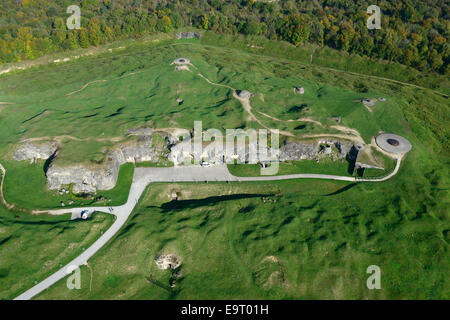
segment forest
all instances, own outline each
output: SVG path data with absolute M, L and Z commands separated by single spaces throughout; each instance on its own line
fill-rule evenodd
M 449 75 L 449 55 L 450 5 L 447 1 L 425 0 L 370 0 L 333 0 L 297 1 L 215 0 L 80 0 L 1 0 L 0 5 L 0 65 L 39 57 L 48 53 L 100 45 L 104 43 L 126 38 L 140 37 L 155 32 L 170 32 L 178 28 L 191 27 L 227 34 L 261 35 L 273 40 L 283 40 L 298 46 L 307 42 L 320 46 L 326 46 L 354 54 L 387 61 L 393 61 L 422 70 Z M 381 8 L 381 29 L 368 30 L 366 23 L 368 16 L 366 8 L 374 3 Z M 71 5 L 78 5 L 81 10 L 81 28 L 77 30 L 68 30 L 66 22 L 70 15 L 66 10 Z

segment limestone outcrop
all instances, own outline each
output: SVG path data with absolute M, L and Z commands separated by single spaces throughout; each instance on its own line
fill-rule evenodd
M 52 142 L 37 144 L 29 142 L 26 142 L 15 150 L 13 157 L 15 160 L 20 161 L 29 160 L 34 161 L 38 159 L 46 160 L 52 156 L 58 150 L 58 146 L 56 142 Z

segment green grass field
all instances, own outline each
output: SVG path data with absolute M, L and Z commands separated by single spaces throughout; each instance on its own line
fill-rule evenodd
M 54 164 L 68 165 L 82 162 L 89 166 L 102 160 L 103 150 L 113 147 L 115 138 L 125 139 L 125 130 L 145 125 L 158 129 L 181 127 L 192 130 L 194 120 L 203 120 L 203 128 L 261 128 L 249 116 L 227 88 L 208 84 L 197 72 L 214 82 L 253 92 L 252 111 L 264 125 L 293 133 L 297 136 L 314 133 L 336 133 L 331 117 L 342 116 L 342 125 L 358 130 L 366 143 L 381 131 L 396 133 L 406 137 L 414 147 L 404 160 L 397 176 L 385 182 L 352 184 L 304 179 L 266 183 L 152 184 L 123 229 L 82 268 L 82 290 L 68 291 L 63 280 L 40 295 L 38 299 L 240 299 L 337 299 L 450 299 L 449 254 L 450 228 L 448 206 L 449 107 L 447 98 L 434 92 L 325 68 L 325 52 L 319 52 L 320 66 L 308 65 L 309 48 L 298 48 L 298 56 L 291 47 L 285 57 L 296 58 L 291 60 L 242 48 L 242 39 L 229 47 L 225 38 L 208 33 L 202 40 L 146 42 L 134 42 L 124 50 L 104 53 L 58 65 L 41 66 L 0 78 L 0 101 L 14 103 L 0 105 L 0 162 L 6 167 L 5 198 L 23 208 L 55 208 L 74 195 L 60 196 L 45 189 L 44 163 L 15 162 L 11 157 L 15 148 L 23 139 L 42 137 L 46 139 L 63 136 L 60 157 Z M 95 239 L 111 222 L 111 216 L 98 215 L 90 222 L 69 222 L 68 217 L 28 216 L 7 211 L 0 208 L 0 286 L 1 298 L 11 298 L 45 277 Z M 347 161 L 327 162 L 298 161 L 280 165 L 280 173 L 324 173 L 349 175 Z M 117 188 L 97 194 L 113 200 L 107 205 L 121 204 L 126 200 L 134 166 L 126 163 L 121 169 Z M 154 260 L 159 253 L 175 253 L 183 261 L 173 289 L 168 285 L 175 274 L 157 269 Z M 382 290 L 369 291 L 365 286 L 366 268 L 372 264 L 380 265 L 382 272 Z M 171 64 L 176 57 L 188 57 L 194 65 L 191 72 L 176 72 Z M 258 166 L 229 165 L 231 172 L 237 175 L 255 175 Z M 372 113 L 354 99 L 386 97 L 387 102 L 377 102 Z M 323 127 L 307 122 L 287 122 L 301 117 L 310 117 L 322 123 Z M 393 162 L 378 154 L 385 163 L 385 173 L 393 170 Z M 293 87 L 298 85 L 305 87 L 305 95 L 294 95 Z M 93 204 L 91 200 L 74 199 L 74 205 Z M 378 76 L 384 69 L 367 66 Z M 367 176 L 385 174 L 368 170 Z M 170 195 L 175 192 L 180 195 L 176 202 Z M 175 101 L 179 96 L 185 101 L 180 105 Z M 333 67 L 341 60 L 334 56 Z M 261 112 L 283 121 L 263 116 Z
M 436 180 L 436 173 L 432 173 L 428 178 L 418 177 L 406 182 L 412 168 L 407 165 L 400 178 L 390 183 L 349 185 L 344 183 L 309 180 L 277 182 L 273 183 L 205 184 L 156 184 L 150 186 L 144 199 L 122 231 L 89 262 L 93 273 L 87 268 L 82 268 L 82 290 L 69 291 L 63 280 L 36 298 L 41 299 L 305 299 L 449 299 L 448 264 L 448 213 L 439 190 L 443 181 Z M 168 285 L 176 272 L 158 269 L 154 261 L 158 254 L 175 253 L 182 261 L 173 289 Z M 382 290 L 369 291 L 366 287 L 366 268 L 374 263 L 382 269 Z M 178 201 L 170 201 L 172 191 L 180 195 Z M 408 198 L 411 193 L 421 195 L 414 199 Z M 145 277 L 151 277 L 155 283 L 148 282 Z
M 1 252 L 0 267 L 0 299 L 12 299 L 21 293 L 30 288 L 68 263 L 77 256 L 82 253 L 83 249 L 89 247 L 100 235 L 102 231 L 106 231 L 112 223 L 113 219 L 111 215 L 100 213 L 94 214 L 91 220 L 83 221 L 70 221 L 70 215 L 56 216 L 43 215 L 39 216 L 34 216 L 24 213 L 8 211 L 1 206 L 0 211 L 0 248 Z
M 314 160 L 303 160 L 299 161 L 291 161 L 284 163 L 279 163 L 279 169 L 276 175 L 283 175 L 303 173 L 307 173 L 330 174 L 334 175 L 351 176 L 351 171 L 349 174 L 349 163 L 345 160 L 338 160 L 334 161 L 328 160 L 322 160 L 318 163 Z M 261 176 L 261 165 L 257 164 L 229 164 L 228 167 L 229 171 L 235 176 Z

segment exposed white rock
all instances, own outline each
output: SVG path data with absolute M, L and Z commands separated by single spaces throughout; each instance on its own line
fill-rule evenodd
M 180 32 L 176 34 L 177 39 L 185 39 L 200 38 L 200 34 L 196 32 Z
M 304 94 L 305 91 L 303 87 L 301 86 L 299 86 L 295 88 L 295 93 L 300 94 Z
M 181 265 L 181 261 L 180 260 L 176 255 L 172 254 L 169 254 L 165 255 L 161 255 L 156 258 L 155 263 L 157 264 L 158 268 L 164 270 L 171 269 L 175 269 Z
M 319 151 L 319 145 L 316 143 L 291 142 L 290 142 L 285 144 L 281 149 L 280 156 L 280 161 L 302 160 L 307 159 L 314 159 Z
M 241 98 L 250 98 L 252 94 L 252 93 L 247 90 L 241 90 L 240 92 L 239 90 L 238 96 Z
M 34 144 L 30 142 L 26 142 L 26 143 L 20 146 L 16 149 L 14 153 L 13 158 L 18 161 L 31 160 L 41 159 L 45 160 L 51 157 L 58 149 L 58 145 L 54 142 L 45 143 L 39 144 Z
M 97 189 L 104 190 L 110 190 L 116 185 L 119 169 L 118 161 L 110 161 L 107 166 L 93 169 L 87 168 L 81 165 L 69 167 L 59 167 L 51 166 L 47 172 L 47 185 L 50 190 L 58 190 L 63 185 L 68 185 L 73 184 L 72 191 L 75 193 L 94 193 Z

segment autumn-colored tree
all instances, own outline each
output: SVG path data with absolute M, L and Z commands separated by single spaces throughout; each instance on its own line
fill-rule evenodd
M 200 19 L 201 23 L 201 27 L 206 30 L 207 30 L 209 26 L 209 22 L 208 17 L 206 14 L 203 14 Z
M 89 41 L 92 45 L 97 46 L 101 43 L 100 28 L 98 21 L 98 19 L 92 19 L 89 21 L 88 28 L 88 33 Z
M 429 59 L 429 63 L 432 69 L 436 70 L 440 68 L 444 63 L 444 62 L 440 54 L 434 48 L 431 53 Z
M 110 41 L 114 39 L 114 33 L 112 29 L 108 26 L 105 26 L 104 30 L 103 31 L 104 35 L 106 40 Z
M 81 27 L 79 31 L 79 41 L 80 45 L 82 48 L 86 48 L 89 47 L 90 44 L 87 29 L 83 27 Z
M 284 24 L 281 29 L 281 34 L 284 40 L 291 42 L 295 45 L 299 45 L 309 40 L 310 32 L 310 27 L 308 19 L 303 15 L 295 14 L 289 16 L 284 19 Z
M 169 32 L 172 28 L 172 26 L 170 18 L 167 16 L 165 15 L 158 19 L 156 26 L 156 30 L 162 32 Z
M 78 38 L 75 30 L 72 30 L 68 33 L 67 38 L 69 49 L 75 49 L 79 47 Z
M 316 0 L 312 2 L 291 0 L 287 1 L 221 0 L 148 1 L 138 0 L 83 0 L 77 1 L 82 10 L 82 24 L 85 30 L 67 30 L 66 21 L 68 17 L 66 13 L 67 0 L 10 0 L 0 2 L 0 12 L 4 13 L 0 33 L 2 44 L 0 58 L 3 63 L 15 61 L 25 58 L 34 58 L 49 52 L 75 48 L 79 45 L 85 47 L 119 39 L 154 32 L 169 32 L 174 28 L 195 26 L 202 29 L 231 34 L 242 33 L 248 35 L 263 35 L 269 39 L 277 40 L 282 39 L 297 45 L 307 42 L 331 47 L 356 54 L 396 61 L 421 69 L 426 68 L 445 73 L 450 62 L 448 44 L 449 36 L 448 11 L 442 1 L 396 0 L 390 1 L 382 0 L 379 4 L 383 11 L 382 22 L 382 29 L 368 32 L 366 25 L 367 14 L 355 1 L 341 0 Z M 29 39 L 22 30 L 19 40 L 19 28 L 29 28 Z
M 27 59 L 33 59 L 34 57 L 33 51 L 32 48 L 32 43 L 33 37 L 31 33 L 31 31 L 29 27 L 22 27 L 18 29 L 17 40 L 18 38 L 18 44 L 19 44 L 22 55 Z

